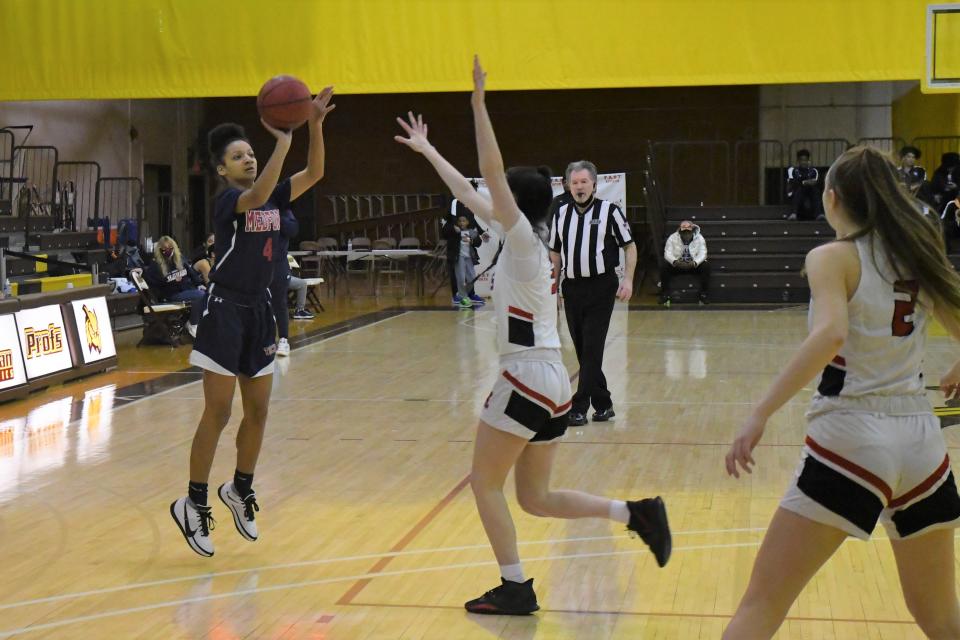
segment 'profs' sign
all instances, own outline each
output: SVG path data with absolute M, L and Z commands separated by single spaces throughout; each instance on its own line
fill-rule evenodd
M 72 368 L 72 361 L 67 341 L 60 305 L 50 305 L 41 307 L 19 311 L 15 315 L 21 349 L 26 368 L 27 376 L 32 379 Z

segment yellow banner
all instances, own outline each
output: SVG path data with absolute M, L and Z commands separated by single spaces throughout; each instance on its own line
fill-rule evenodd
M 300 77 L 315 90 L 333 83 L 341 93 L 468 91 L 471 55 L 478 51 L 490 73 L 490 89 L 499 90 L 703 85 L 921 79 L 924 72 L 925 1 L 917 0 L 585 0 L 0 0 L 0 100 L 99 98 L 157 98 L 255 95 L 264 80 L 282 72 Z

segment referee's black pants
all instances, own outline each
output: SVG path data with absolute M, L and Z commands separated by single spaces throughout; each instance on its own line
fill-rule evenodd
M 564 279 L 562 285 L 565 315 L 580 367 L 578 386 L 572 400 L 572 412 L 585 414 L 592 405 L 597 412 L 612 407 L 612 401 L 602 369 L 605 342 L 614 305 L 619 282 L 615 272 L 593 277 Z

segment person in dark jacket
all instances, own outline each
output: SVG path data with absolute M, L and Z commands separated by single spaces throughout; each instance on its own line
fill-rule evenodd
M 271 302 L 276 320 L 279 339 L 277 349 L 277 356 L 288 356 L 290 351 L 289 342 L 289 318 L 287 306 L 287 296 L 289 291 L 295 291 L 297 295 L 296 306 L 293 316 L 293 320 L 312 320 L 315 316 L 306 310 L 307 286 L 305 281 L 291 274 L 287 255 L 290 241 L 299 234 L 299 225 L 291 210 L 284 210 L 281 214 L 281 225 L 279 239 L 273 254 L 274 272 L 270 287 Z
M 447 253 L 447 264 L 452 296 L 452 302 L 454 306 L 460 307 L 462 298 L 457 282 L 456 266 L 459 258 L 460 251 L 458 239 L 460 231 L 456 221 L 461 215 L 465 215 L 470 222 L 470 228 L 477 230 L 483 239 L 487 239 L 486 232 L 477 222 L 474 214 L 459 201 L 455 199 L 451 203 L 449 214 L 444 217 L 441 233 L 443 237 L 448 239 L 446 249 Z M 476 295 L 472 281 L 467 288 L 467 299 L 474 305 L 482 305 L 486 302 L 482 297 Z M 456 240 L 452 242 L 449 240 L 452 236 Z
M 190 306 L 191 316 L 187 329 L 191 336 L 195 336 L 196 328 L 200 321 L 203 309 L 202 300 L 207 293 L 202 278 L 183 257 L 175 240 L 168 236 L 162 236 L 154 246 L 154 261 L 149 265 L 144 273 L 144 277 L 155 297 L 161 302 L 187 302 Z
M 934 172 L 931 182 L 932 204 L 937 212 L 942 214 L 947 204 L 960 194 L 960 158 L 960 154 L 952 152 L 942 154 L 941 164 Z
M 457 247 L 457 252 L 454 263 L 458 298 L 460 307 L 469 309 L 475 305 L 483 305 L 482 297 L 470 295 L 475 277 L 475 265 L 479 264 L 479 254 L 477 249 L 484 241 L 475 220 L 471 222 L 467 215 L 462 213 L 457 217 L 455 225 L 448 225 L 443 228 L 447 242 L 448 251 L 451 246 Z M 473 297 L 479 298 L 480 302 L 474 302 Z

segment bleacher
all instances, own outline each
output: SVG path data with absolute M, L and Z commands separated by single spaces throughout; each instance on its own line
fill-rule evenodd
M 673 161 L 671 143 L 650 143 L 646 186 L 651 244 L 658 253 L 657 260 L 661 262 L 665 241 L 685 219 L 699 225 L 706 243 L 711 270 L 710 301 L 718 303 L 758 303 L 803 304 L 809 301 L 809 287 L 802 273 L 806 252 L 836 237 L 826 221 L 790 221 L 785 218 L 791 207 L 783 201 L 784 173 L 792 157 L 775 150 L 756 154 L 753 161 L 761 163 L 743 174 L 753 177 L 754 183 L 744 184 L 738 172 L 729 173 L 729 185 L 722 180 L 710 185 L 714 191 L 706 194 L 684 193 L 681 179 L 683 163 Z M 810 148 L 821 168 L 821 179 L 836 156 L 851 145 L 847 140 L 796 140 L 788 146 L 791 155 L 799 148 Z M 696 275 L 676 275 L 671 284 L 671 302 L 696 303 L 699 295 L 699 281 Z M 953 149 L 960 141 L 951 135 L 915 138 L 913 145 L 923 148 L 928 157 L 938 157 L 939 152 Z M 891 152 L 904 143 L 899 138 L 860 139 L 859 144 L 870 144 Z M 700 206 L 678 206 L 699 198 L 713 203 L 732 201 L 740 204 Z M 951 247 L 950 260 L 960 269 L 960 246 Z M 742 205 L 744 199 L 765 200 L 776 204 L 762 205 Z M 736 168 L 738 159 L 735 151 L 732 158 L 719 157 L 720 166 L 727 162 Z M 659 176 L 654 168 L 657 164 L 654 151 L 661 154 Z M 755 183 L 758 172 L 762 182 Z
M 707 244 L 708 260 L 712 267 L 710 298 L 712 302 L 804 303 L 809 297 L 809 288 L 801 273 L 806 253 L 811 249 L 833 238 L 834 234 L 825 221 L 807 222 L 783 220 L 784 207 L 780 206 L 735 206 L 731 207 L 667 207 L 664 234 L 661 245 L 683 220 L 689 219 L 699 226 Z M 671 297 L 676 302 L 696 302 L 700 284 L 695 276 L 679 275 L 673 282 Z
M 0 127 L 0 248 L 53 260 L 48 263 L 21 255 L 5 255 L 5 278 L 16 295 L 85 285 L 105 281 L 101 272 L 107 260 L 116 225 L 123 218 L 142 220 L 143 188 L 139 179 L 101 177 L 99 164 L 91 161 L 63 161 L 55 146 L 26 144 L 33 129 L 31 125 Z M 136 294 L 119 294 L 108 298 L 111 313 L 136 311 Z

